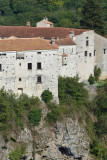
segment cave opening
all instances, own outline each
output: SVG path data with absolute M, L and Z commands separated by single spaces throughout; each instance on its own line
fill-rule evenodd
M 74 156 L 70 151 L 69 149 L 63 147 L 59 147 L 59 152 L 60 150 L 61 154 L 71 157 L 71 156 L 74 157 Z M 83 158 L 82 154 L 81 156 L 74 158 L 74 160 L 82 160 L 83 159 L 82 156 Z
M 60 153 L 65 155 L 68 156 L 72 156 L 74 155 L 70 152 L 69 151 L 68 149 L 61 147 L 60 146 L 59 151 L 62 152 Z

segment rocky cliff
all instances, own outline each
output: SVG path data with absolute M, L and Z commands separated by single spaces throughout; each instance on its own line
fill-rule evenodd
M 44 126 L 43 122 L 37 127 L 33 128 L 32 130 L 27 127 L 27 126 L 20 132 L 18 136 L 14 134 L 11 135 L 11 139 L 12 140 L 6 143 L 6 141 L 5 143 L 2 137 L 0 137 L 0 160 L 8 160 L 9 158 L 8 156 L 12 149 L 14 149 L 17 145 L 21 146 L 22 144 L 26 145 L 26 151 L 25 156 L 22 158 L 28 160 L 34 160 L 32 159 L 39 160 L 65 160 L 67 159 L 72 160 L 76 159 L 81 160 L 91 160 L 91 158 L 89 154 L 89 139 L 84 128 L 80 126 L 80 125 L 77 119 L 75 120 L 74 120 L 70 118 L 66 118 L 68 119 L 56 123 L 55 126 L 51 127 Z M 13 138 L 14 141 L 12 141 Z

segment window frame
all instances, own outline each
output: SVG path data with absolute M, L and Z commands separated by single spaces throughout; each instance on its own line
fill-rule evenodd
M 38 75 L 37 78 L 37 84 L 42 84 L 42 79 L 41 75 Z
M 86 46 L 89 46 L 89 40 L 86 40 Z
M 106 54 L 106 48 L 102 49 L 104 50 L 104 54 Z
M 28 63 L 28 70 L 32 70 L 32 63 Z
M 42 69 L 41 64 L 41 62 L 37 62 L 37 70 L 41 70 Z
M 85 52 L 84 56 L 87 57 L 88 53 L 88 51 L 85 51 Z
M 41 52 L 37 52 L 37 54 L 41 54 Z

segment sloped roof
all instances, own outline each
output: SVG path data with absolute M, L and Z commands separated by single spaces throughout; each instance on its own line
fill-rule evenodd
M 74 31 L 74 34 L 77 35 L 78 35 L 86 31 L 90 31 L 89 30 L 83 29 L 65 28 L 59 27 L 50 27 L 46 28 L 45 26 L 45 28 L 41 27 L 43 28 L 39 27 L 34 27 L 18 26 L 0 26 L 0 37 L 6 37 L 15 36 L 21 38 L 25 38 L 40 37 L 44 37 L 46 39 L 51 39 L 53 37 L 57 38 L 58 36 L 61 40 L 61 38 L 69 38 L 69 35 L 70 31 Z
M 56 39 L 55 43 L 58 45 L 76 45 L 76 44 L 72 39 L 68 38 L 63 38 L 65 39 L 60 39 L 57 41 Z
M 54 49 L 58 49 L 57 47 L 52 45 L 47 41 L 43 39 L 39 38 L 11 38 L 7 39 L 1 39 L 0 42 L 0 51 L 20 51 L 35 50 L 47 50 Z
M 44 23 L 49 24 L 54 24 L 51 22 L 46 20 L 42 20 Z

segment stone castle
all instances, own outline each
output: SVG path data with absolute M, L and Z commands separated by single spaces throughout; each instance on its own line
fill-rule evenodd
M 67 77 L 73 77 L 78 74 L 81 81 L 87 81 L 90 75 L 93 74 L 95 64 L 102 69 L 102 73 L 100 78 L 103 79 L 107 78 L 107 39 L 95 33 L 94 30 L 82 29 L 67 28 L 57 27 L 53 27 L 53 23 L 48 21 L 46 17 L 43 20 L 37 23 L 37 27 L 30 27 L 30 22 L 27 22 L 27 26 L 0 26 L 0 88 L 5 87 L 6 90 L 12 90 L 15 94 L 19 94 L 24 93 L 30 96 L 36 96 L 41 97 L 41 93 L 48 88 L 52 93 L 54 97 L 54 100 L 58 102 L 58 76 Z

